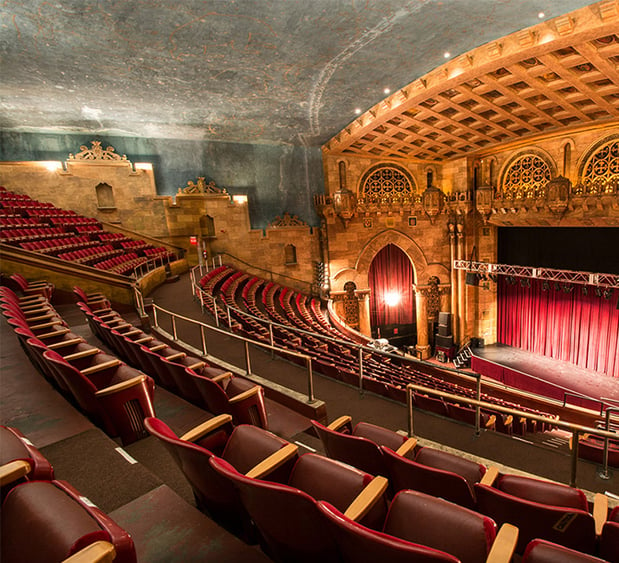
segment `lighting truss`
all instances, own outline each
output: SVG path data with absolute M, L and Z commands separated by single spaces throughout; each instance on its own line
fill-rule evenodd
M 467 260 L 453 260 L 453 266 L 455 270 L 463 270 L 485 276 L 496 275 L 501 275 L 525 278 L 531 278 L 563 283 L 570 283 L 586 285 L 591 285 L 606 288 L 619 288 L 619 276 L 611 274 L 592 273 L 588 272 L 529 267 L 511 265 L 495 264 L 483 262 L 475 262 Z

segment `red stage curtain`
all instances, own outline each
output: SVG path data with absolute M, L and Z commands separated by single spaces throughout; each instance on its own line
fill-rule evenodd
M 498 342 L 571 363 L 615 377 L 619 377 L 619 310 L 617 306 L 619 290 L 608 290 L 605 298 L 604 291 L 594 287 L 575 284 L 559 284 L 532 279 L 514 278 L 515 282 L 510 284 L 506 276 L 500 276 L 498 280 Z
M 414 298 L 412 287 L 413 283 L 413 272 L 411 262 L 405 253 L 398 247 L 392 244 L 388 244 L 374 258 L 369 269 L 369 283 L 371 291 L 370 307 L 371 323 L 373 327 L 378 327 L 393 324 L 413 324 Z M 392 291 L 397 291 L 400 295 L 401 299 L 398 306 L 387 306 L 385 302 L 385 295 Z

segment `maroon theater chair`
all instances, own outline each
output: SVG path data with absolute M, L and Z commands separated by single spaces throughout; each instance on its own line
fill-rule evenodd
M 610 514 L 607 521 L 603 524 L 600 541 L 600 549 L 599 553 L 601 557 L 613 563 L 619 563 L 619 506 L 613 509 Z
M 544 540 L 539 539 L 535 539 L 528 544 L 522 559 L 522 563 L 605 563 L 606 560 L 587 554 L 567 548 L 563 546 Z
M 231 415 L 221 415 L 209 420 L 179 438 L 162 420 L 155 418 L 147 418 L 144 423 L 149 433 L 159 439 L 171 455 L 191 485 L 197 506 L 231 531 L 250 541 L 255 537 L 255 531 L 234 487 L 210 467 L 209 460 L 214 455 L 219 455 L 238 471 L 254 476 L 275 481 L 286 481 L 297 456 L 298 447 L 264 429 L 249 425 L 232 426 Z
M 99 426 L 111 437 L 119 435 L 123 444 L 128 444 L 147 436 L 143 421 L 145 417 L 154 416 L 153 398 L 154 384 L 153 379 L 116 359 L 108 360 L 109 356 L 104 354 L 99 355 L 102 362 L 98 363 L 96 355 L 90 367 L 80 369 L 67 361 L 55 351 L 49 350 L 42 354 L 59 378 L 65 381 L 79 407 Z
M 341 561 L 334 537 L 327 531 L 325 518 L 318 508 L 317 500 L 326 500 L 354 520 L 359 520 L 369 527 L 379 526 L 386 514 L 385 491 L 387 487 L 387 480 L 380 476 L 375 477 L 338 461 L 315 454 L 308 453 L 299 457 L 286 484 L 270 482 L 239 473 L 230 463 L 214 456 L 210 461 L 211 466 L 238 489 L 242 502 L 259 531 L 262 547 L 266 554 L 277 562 L 314 563 L 318 561 L 325 563 Z
M 44 280 L 34 281 L 29 281 L 22 275 L 18 273 L 13 273 L 10 278 L 18 287 L 24 296 L 29 297 L 27 296 L 39 295 L 51 300 L 55 288 L 53 284 Z
M 99 548 L 108 550 L 109 558 L 100 560 L 118 563 L 133 563 L 137 561 L 133 540 L 129 534 L 69 484 L 63 481 L 33 481 L 19 484 L 9 492 L 2 505 L 1 534 L 1 559 L 3 563 L 21 563 L 25 562 L 58 563 L 79 552 L 83 549 L 94 550 Z
M 0 484 L 4 493 L 9 486 L 13 486 L 22 480 L 50 480 L 54 478 L 53 466 L 30 441 L 16 428 L 1 425 L 0 430 L 0 469 L 1 473 Z
M 340 550 L 346 563 L 360 563 L 378 561 L 456 561 L 464 563 L 480 563 L 488 560 L 510 562 L 516 543 L 517 530 L 508 524 L 497 536 L 497 526 L 491 519 L 478 513 L 436 497 L 415 491 L 405 490 L 398 493 L 391 502 L 386 519 L 379 531 L 372 530 L 352 521 L 328 503 L 320 503 L 320 509 L 327 518 L 331 532 L 335 535 Z M 502 558 L 496 558 L 499 553 L 503 554 Z
M 405 455 L 414 447 L 416 440 L 410 439 L 386 428 L 363 422 L 352 427 L 350 416 L 342 416 L 326 427 L 318 421 L 312 420 L 312 424 L 322 443 L 328 457 L 342 461 L 369 473 L 373 475 L 382 475 L 388 478 L 388 471 L 381 445 L 400 451 L 401 455 Z
M 443 498 L 464 507 L 473 509 L 476 505 L 475 495 L 473 487 L 475 483 L 480 482 L 486 473 L 485 466 L 449 453 L 426 447 L 419 448 L 414 459 L 409 459 L 384 446 L 382 449 L 388 469 L 387 474 L 394 491 L 411 489 Z
M 521 555 L 531 540 L 539 538 L 579 551 L 590 554 L 594 553 L 596 541 L 596 529 L 601 530 L 601 524 L 596 525 L 593 515 L 589 513 L 587 500 L 582 491 L 562 484 L 527 477 L 512 475 L 501 475 L 492 486 L 486 483 L 475 484 L 478 510 L 494 519 L 499 525 L 507 521 L 520 529 L 517 551 Z M 603 500 L 603 495 L 596 495 L 596 500 Z M 595 514 L 602 512 L 596 509 Z

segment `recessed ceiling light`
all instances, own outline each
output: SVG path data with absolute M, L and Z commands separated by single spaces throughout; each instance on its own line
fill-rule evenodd
M 443 56 L 445 57 L 443 58 L 449 58 L 451 56 L 450 52 L 445 52 Z
M 389 88 L 385 88 L 384 90 L 384 94 L 388 94 L 390 93 L 390 89 Z
M 544 12 L 540 12 L 539 11 L 538 16 L 539 19 L 543 19 L 545 17 L 545 13 Z
M 353 111 L 355 111 L 355 114 L 359 115 L 361 113 L 361 109 L 359 108 L 357 108 Z

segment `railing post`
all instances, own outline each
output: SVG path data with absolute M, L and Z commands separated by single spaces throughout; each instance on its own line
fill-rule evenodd
M 154 326 L 157 328 L 159 328 L 158 318 L 157 311 L 157 306 L 155 305 L 153 305 L 153 316 Z
M 271 350 L 271 357 L 273 360 L 274 356 L 274 349 L 273 351 L 274 344 L 274 340 L 273 327 L 272 323 L 269 322 L 268 327 L 269 325 L 269 334 Z
M 407 386 L 407 402 L 408 424 L 408 436 L 411 437 L 413 436 L 413 390 Z
M 605 480 L 607 480 L 611 478 L 608 468 L 609 439 L 608 437 L 604 437 L 603 459 L 603 463 L 602 470 L 598 474 L 599 477 Z M 605 415 L 605 425 L 604 429 L 608 432 L 610 429 L 610 418 L 611 412 L 619 412 L 619 408 L 615 407 L 607 407 Z
M 245 355 L 246 367 L 246 371 L 247 375 L 251 375 L 251 364 L 250 360 L 249 343 L 247 340 L 244 340 Z
M 201 338 L 203 355 L 206 356 L 208 355 L 207 349 L 206 336 L 204 330 L 204 326 L 200 325 Z
M 213 297 L 211 297 L 213 304 L 213 308 L 215 320 L 216 327 L 220 328 L 219 327 L 219 318 L 218 313 L 217 302 L 215 298 Z
M 359 392 L 363 394 L 363 379 L 364 375 L 363 354 L 363 350 L 362 346 L 359 346 L 358 356 L 359 372 Z
M 311 357 L 307 358 L 308 382 L 308 403 L 312 403 L 315 399 L 314 397 L 313 374 L 312 361 Z
M 570 481 L 569 485 L 572 487 L 576 487 L 576 478 L 578 462 L 579 438 L 579 430 L 573 430 L 572 437 L 572 451 L 571 468 Z
M 226 310 L 228 322 L 228 327 L 231 331 L 232 330 L 231 313 L 229 305 L 226 304 Z
M 173 338 L 176 342 L 178 339 L 177 334 L 176 319 L 175 315 L 172 315 L 172 324 L 173 334 Z

